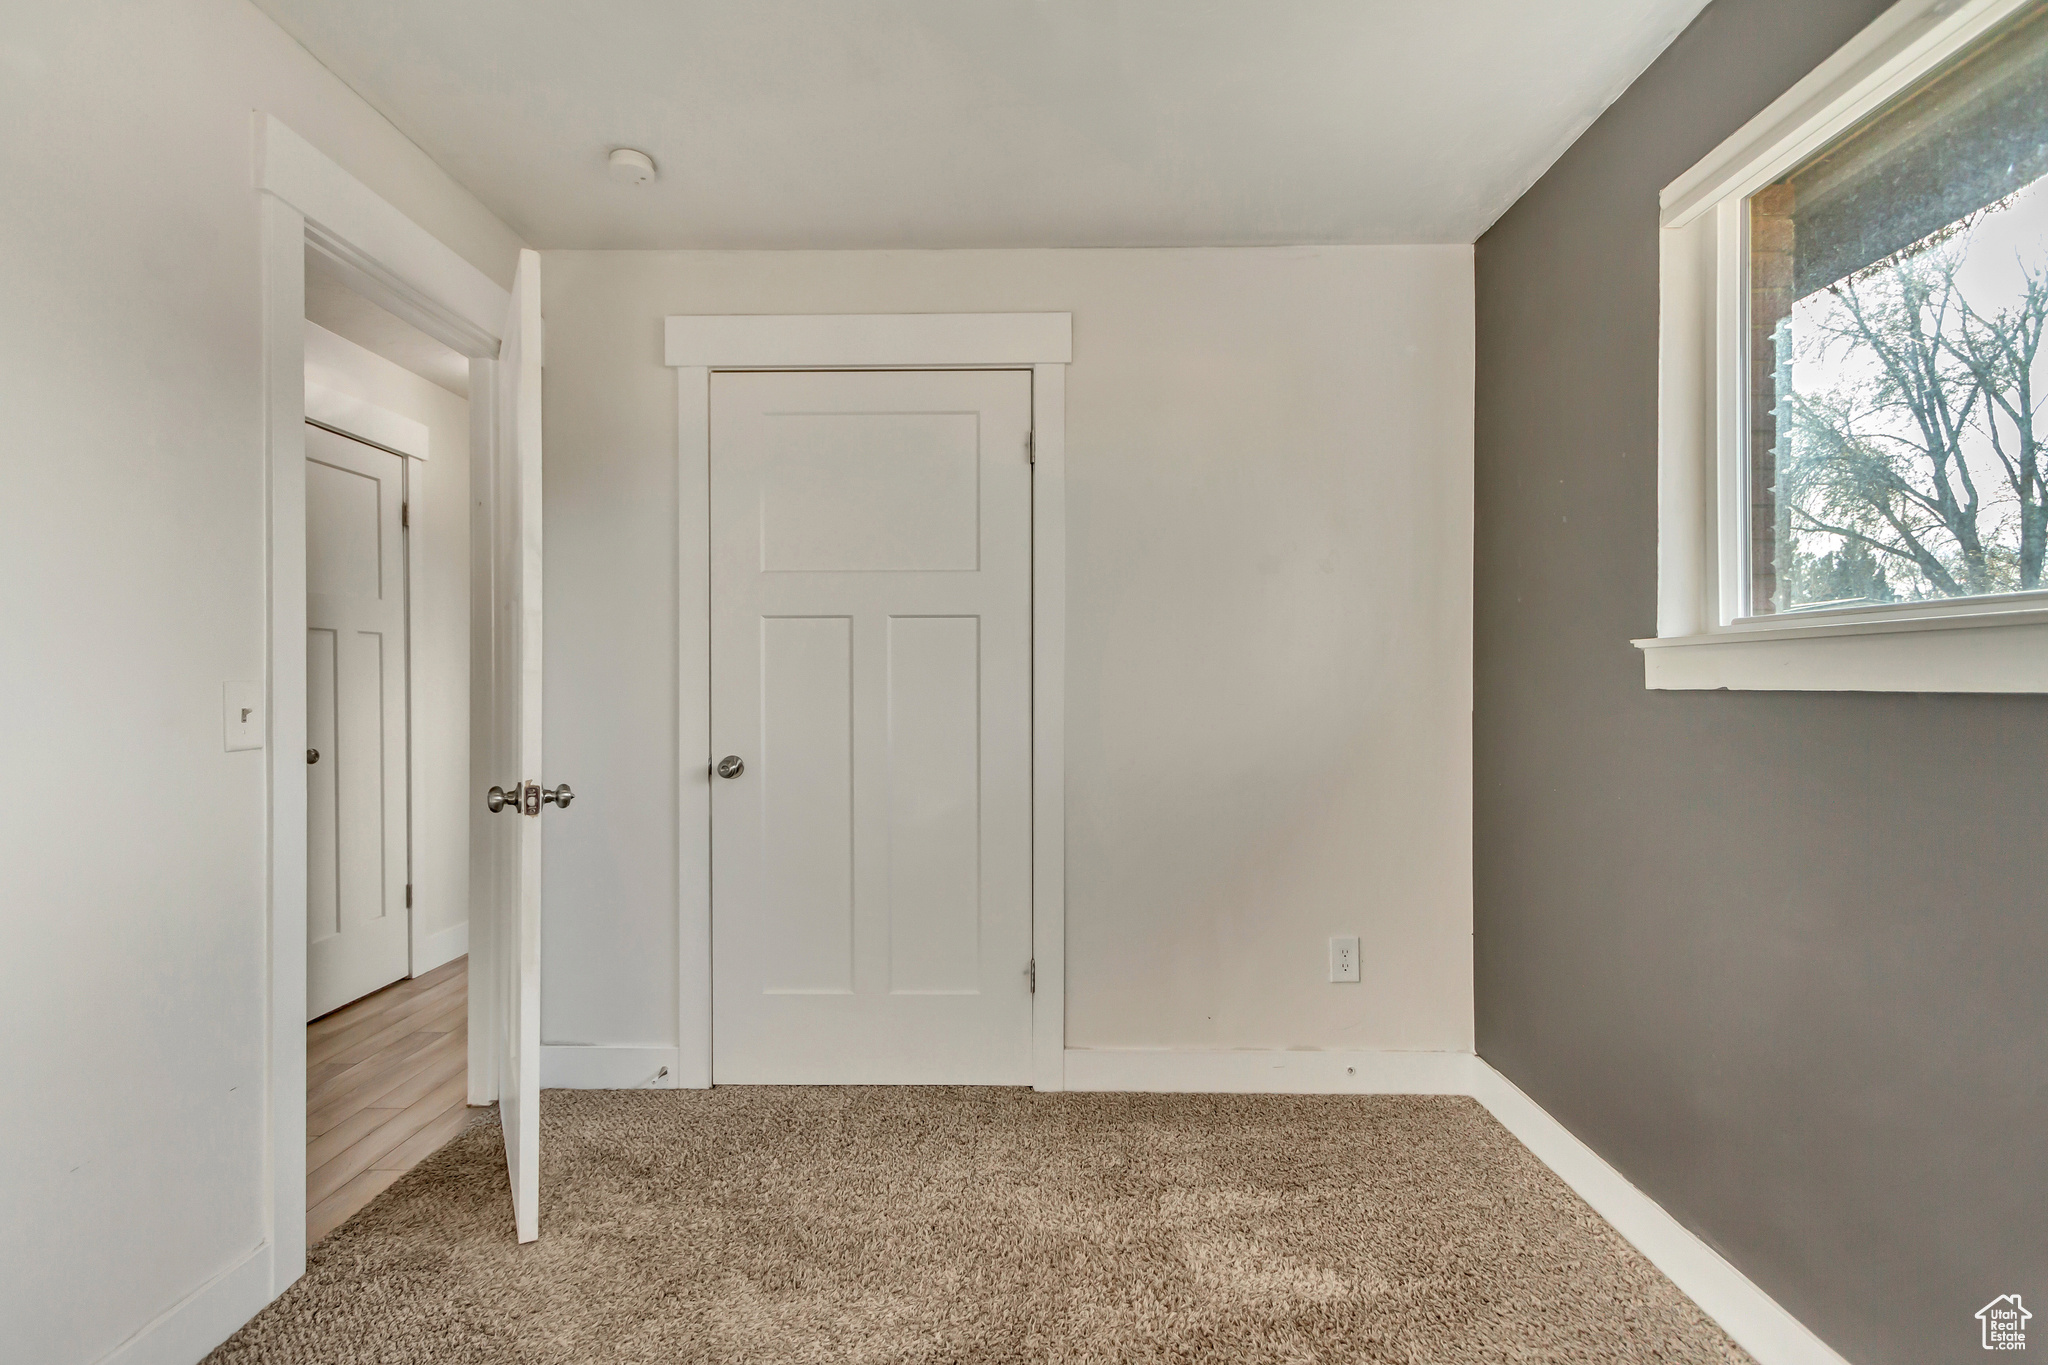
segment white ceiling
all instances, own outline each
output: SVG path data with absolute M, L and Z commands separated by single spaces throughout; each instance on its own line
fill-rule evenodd
M 1470 242 L 1502 212 L 1703 6 L 1704 0 L 777 0 L 260 0 L 256 2 L 529 241 L 540 247 L 938 247 Z M 644 189 L 611 183 L 604 157 L 621 144 L 650 152 L 662 175 Z

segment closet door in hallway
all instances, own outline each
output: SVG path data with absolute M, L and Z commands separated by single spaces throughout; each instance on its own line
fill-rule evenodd
M 306 429 L 308 744 L 308 1018 L 316 1018 L 406 975 L 409 969 L 406 565 L 403 524 L 404 458 L 309 424 Z
M 1031 647 L 1031 373 L 1015 371 L 715 373 L 711 379 L 713 923 L 713 1078 L 720 1083 L 1030 1083 L 1031 913 L 1030 651 Z

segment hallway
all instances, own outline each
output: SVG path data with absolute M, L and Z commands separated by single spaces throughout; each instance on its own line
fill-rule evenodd
M 307 1027 L 308 1071 L 307 1242 L 314 1245 L 458 1132 L 466 1121 L 467 957 L 460 957 L 416 978 L 399 981 L 311 1022 Z

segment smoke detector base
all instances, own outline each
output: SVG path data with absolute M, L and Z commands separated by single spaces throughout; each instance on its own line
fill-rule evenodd
M 644 185 L 652 182 L 657 174 L 655 164 L 647 154 L 635 149 L 622 147 L 614 150 L 609 154 L 608 167 L 611 178 L 621 183 L 632 185 Z

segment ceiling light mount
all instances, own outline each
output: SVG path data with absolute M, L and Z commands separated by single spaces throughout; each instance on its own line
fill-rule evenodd
M 632 148 L 620 147 L 610 152 L 608 159 L 609 174 L 613 180 L 630 185 L 644 185 L 652 182 L 657 176 L 656 166 L 651 157 L 644 152 Z

